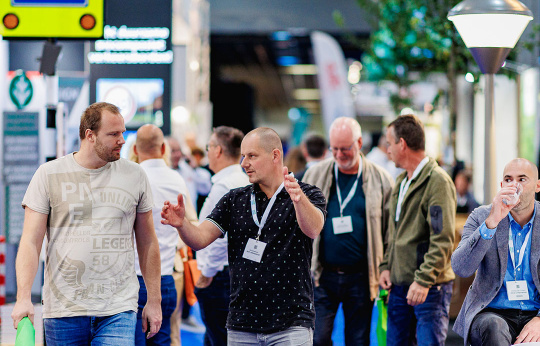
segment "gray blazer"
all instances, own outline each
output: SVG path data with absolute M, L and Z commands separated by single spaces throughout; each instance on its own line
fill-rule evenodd
M 455 332 L 464 337 L 464 344 L 468 346 L 469 332 L 474 317 L 494 299 L 502 285 L 507 267 L 508 255 L 508 234 L 510 225 L 508 216 L 499 222 L 494 238 L 490 240 L 483 239 L 479 232 L 479 228 L 488 216 L 492 205 L 476 208 L 468 218 L 463 230 L 462 238 L 451 259 L 452 268 L 456 274 L 462 277 L 469 277 L 476 272 L 476 276 L 467 294 L 453 328 Z M 538 274 L 533 276 L 533 280 L 538 291 L 540 292 L 540 202 L 535 201 L 537 213 L 533 225 L 531 237 L 531 251 L 530 260 L 531 271 Z

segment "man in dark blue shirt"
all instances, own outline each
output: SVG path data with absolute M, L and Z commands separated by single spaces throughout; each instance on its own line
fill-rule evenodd
M 313 291 L 310 269 L 312 250 L 312 239 L 319 235 L 325 221 L 325 200 L 321 191 L 316 187 L 296 181 L 283 166 L 283 152 L 279 136 L 270 128 L 258 128 L 247 134 L 241 144 L 242 164 L 252 185 L 232 190 L 221 199 L 206 220 L 197 227 L 189 223 L 185 217 L 182 197 L 178 196 L 178 206 L 165 202 L 162 214 L 162 222 L 176 227 L 184 242 L 196 250 L 203 248 L 222 235 L 227 234 L 228 240 L 229 268 L 231 279 L 231 300 L 227 322 L 228 336 L 228 345 L 257 345 L 262 337 L 269 345 L 278 344 L 284 338 L 297 341 L 290 345 L 303 345 L 312 341 L 314 322 Z
M 540 204 L 534 200 L 535 193 L 540 191 L 537 167 L 526 159 L 515 159 L 506 165 L 500 191 L 496 195 L 491 205 L 479 207 L 470 215 L 464 227 L 462 239 L 452 258 L 452 267 L 456 274 L 463 277 L 469 277 L 476 272 L 476 277 L 467 295 L 453 329 L 465 339 L 465 345 L 505 345 L 540 341 L 540 279 L 539 274 L 540 252 L 540 221 L 536 218 Z

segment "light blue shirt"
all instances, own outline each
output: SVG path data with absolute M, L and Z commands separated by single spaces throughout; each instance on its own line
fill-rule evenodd
M 508 256 L 507 267 L 503 285 L 495 297 L 487 307 L 498 309 L 514 309 L 531 311 L 540 310 L 540 296 L 534 283 L 531 270 L 530 259 L 532 237 L 531 236 L 524 250 L 523 261 L 518 265 L 515 271 L 514 266 L 510 254 Z M 508 215 L 510 223 L 511 234 L 514 244 L 514 258 L 518 261 L 520 254 L 519 253 L 527 235 L 532 229 L 536 213 L 536 205 L 533 216 L 523 228 L 515 221 L 510 213 Z M 526 280 L 529 294 L 529 300 L 521 300 L 509 301 L 507 293 L 506 282 L 516 280 Z M 484 222 L 480 227 L 480 233 L 483 239 L 492 239 L 497 229 L 489 229 Z

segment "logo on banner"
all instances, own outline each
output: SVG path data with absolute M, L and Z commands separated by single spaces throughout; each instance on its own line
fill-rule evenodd
M 19 110 L 27 106 L 30 102 L 33 96 L 33 89 L 32 84 L 30 80 L 22 70 L 16 72 L 16 74 L 12 80 L 9 87 L 9 94 L 12 101 Z

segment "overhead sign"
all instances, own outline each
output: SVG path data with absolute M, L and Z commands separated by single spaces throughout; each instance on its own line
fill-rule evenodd
M 104 29 L 104 40 L 97 40 L 95 43 L 95 52 L 88 53 L 88 61 L 92 64 L 171 64 L 173 60 L 173 53 L 171 49 L 167 49 L 167 45 L 170 35 L 170 29 L 167 27 L 139 27 L 133 28 L 123 25 L 119 27 L 106 25 Z
M 104 0 L 0 0 L 0 17 L 3 21 L 0 25 L 0 36 L 7 38 L 98 38 L 103 37 L 104 15 Z

